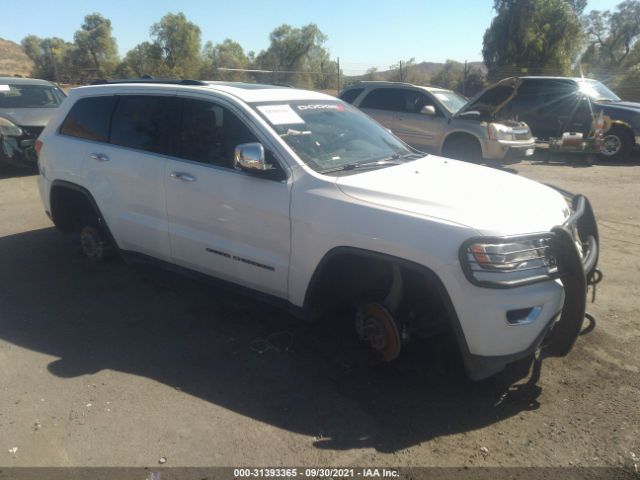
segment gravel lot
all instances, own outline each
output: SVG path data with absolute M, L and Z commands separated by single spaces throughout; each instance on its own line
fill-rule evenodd
M 509 373 L 482 383 L 469 382 L 455 365 L 443 369 L 435 345 L 413 343 L 394 364 L 378 365 L 371 361 L 354 338 L 351 322 L 341 318 L 319 325 L 304 325 L 273 307 L 168 272 L 116 262 L 94 268 L 80 256 L 74 238 L 57 232 L 43 213 L 36 189 L 36 177 L 3 170 L 0 180 L 0 466 L 154 466 L 165 456 L 167 466 L 313 465 L 402 466 L 620 466 L 640 468 L 640 210 L 640 162 L 595 166 L 527 161 L 506 166 L 511 172 L 589 195 L 598 217 L 602 239 L 601 268 L 606 275 L 589 310 L 598 319 L 595 331 L 580 338 L 569 357 L 545 361 L 537 388 L 509 387 Z

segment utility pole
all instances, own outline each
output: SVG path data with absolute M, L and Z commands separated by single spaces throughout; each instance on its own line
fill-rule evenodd
M 402 59 L 401 61 L 400 59 L 399 64 L 399 68 L 400 82 L 404 81 L 403 80 Z
M 341 58 L 337 57 L 337 94 L 339 94 L 340 90 L 340 59 Z
M 466 86 L 468 70 L 467 68 L 468 64 L 467 60 L 465 60 L 463 75 L 462 92 L 462 94 L 466 96 Z

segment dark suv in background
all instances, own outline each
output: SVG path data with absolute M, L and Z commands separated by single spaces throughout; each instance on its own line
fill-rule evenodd
M 510 90 L 514 94 L 501 111 L 502 117 L 515 118 L 528 124 L 533 134 L 540 140 L 561 136 L 563 132 L 580 132 L 587 136 L 592 128 L 592 114 L 598 115 L 602 112 L 605 118 L 605 131 L 602 155 L 611 159 L 621 159 L 627 157 L 635 146 L 640 145 L 640 103 L 628 102 L 623 101 L 602 83 L 592 79 L 557 77 L 532 77 L 508 78 L 498 83 L 504 85 L 506 99 Z

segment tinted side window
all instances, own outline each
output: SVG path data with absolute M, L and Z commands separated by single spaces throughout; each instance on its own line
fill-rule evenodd
M 345 91 L 340 95 L 340 99 L 348 103 L 352 104 L 355 99 L 364 91 L 364 88 L 354 88 L 349 90 Z
M 100 97 L 82 98 L 75 103 L 69 112 L 60 129 L 60 133 L 89 140 L 99 141 L 104 142 L 108 141 L 110 119 L 118 97 L 112 96 L 102 96 Z
M 578 87 L 574 82 L 560 81 L 556 81 L 552 82 L 548 82 L 545 89 L 541 89 L 542 96 L 542 100 L 546 102 L 553 101 L 569 101 L 574 102 L 579 95 Z
M 403 107 L 401 111 L 408 113 L 420 113 L 420 112 L 424 106 L 430 105 L 434 107 L 437 113 L 439 113 L 439 108 L 435 103 L 432 98 L 421 92 L 416 91 L 412 90 L 405 90 L 403 97 Z
M 360 105 L 361 108 L 366 108 L 396 111 L 404 111 L 406 107 L 405 105 L 404 90 L 391 88 L 380 88 L 372 91 L 367 95 Z
M 532 103 L 537 101 L 540 93 L 541 87 L 538 82 L 531 80 L 526 80 L 519 86 L 513 101 L 524 103 Z
M 113 144 L 158 153 L 165 153 L 168 135 L 168 118 L 167 113 L 170 101 L 170 97 L 150 96 L 121 96 L 114 112 L 111 128 L 110 142 Z
M 248 127 L 234 114 L 226 108 L 208 101 L 192 99 L 182 99 L 182 116 L 178 133 L 175 155 L 179 157 L 204 163 L 233 168 L 233 157 L 236 146 L 243 143 L 257 142 L 258 140 Z

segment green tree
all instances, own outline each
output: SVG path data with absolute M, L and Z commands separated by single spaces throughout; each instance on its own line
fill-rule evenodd
M 215 45 L 211 42 L 207 42 L 203 49 L 203 56 L 201 72 L 201 78 L 208 79 L 231 81 L 247 81 L 251 77 L 245 72 L 220 70 L 220 68 L 241 69 L 247 69 L 249 65 L 249 59 L 240 44 L 228 38 L 221 43 Z
M 268 48 L 260 52 L 255 58 L 254 64 L 261 69 L 275 70 L 287 72 L 309 72 L 313 62 L 315 68 L 324 67 L 328 54 L 323 48 L 327 38 L 314 23 L 298 28 L 283 24 L 272 31 L 270 35 L 270 44 Z M 314 87 L 319 78 L 310 74 L 290 73 L 280 73 L 277 77 L 277 81 L 282 81 L 310 88 Z
M 130 49 L 116 70 L 116 75 L 121 78 L 128 78 L 141 77 L 145 75 L 157 76 L 161 76 L 167 72 L 162 63 L 160 48 L 156 45 L 149 42 L 143 42 Z
M 313 88 L 324 90 L 329 89 L 333 89 L 337 87 L 338 73 L 338 66 L 337 62 L 331 59 L 329 51 L 320 45 L 314 45 L 309 51 L 307 55 L 307 60 L 305 68 L 310 72 L 316 72 L 308 74 L 306 81 L 307 85 L 309 85 Z
M 603 12 L 594 10 L 587 15 L 585 20 L 587 33 L 589 41 L 589 46 L 582 59 L 585 64 L 592 65 L 604 69 L 627 67 L 627 63 L 636 43 L 640 37 L 640 0 L 626 0 L 618 5 L 613 13 L 608 10 Z
M 467 96 L 473 96 L 486 86 L 486 76 L 483 71 L 478 68 L 467 67 L 463 64 L 452 60 L 447 60 L 442 69 L 432 76 L 430 80 L 431 84 L 459 92 Z M 465 74 L 465 68 L 467 69 Z
M 569 74 L 583 43 L 584 36 L 580 20 L 573 4 L 564 0 L 496 0 L 494 6 L 497 13 L 490 26 L 485 33 L 482 54 L 491 78 L 495 79 L 524 72 L 530 74 Z
M 73 79 L 73 69 L 64 59 L 73 45 L 58 37 L 46 38 L 41 38 L 34 35 L 29 35 L 23 39 L 21 43 L 26 54 L 31 58 L 34 63 L 34 70 L 31 74 L 36 77 L 56 81 L 63 81 L 67 82 Z
M 587 0 L 566 0 L 566 1 L 571 7 L 577 15 L 582 15 L 587 5 Z
M 188 20 L 182 12 L 176 14 L 168 13 L 159 22 L 152 25 L 150 32 L 153 42 L 154 48 L 151 53 L 159 52 L 162 65 L 155 69 L 160 73 L 175 77 L 192 78 L 197 77 L 200 69 L 201 57 L 201 32 L 199 27 Z
M 462 77 L 455 90 L 469 97 L 471 97 L 475 95 L 485 88 L 487 84 L 487 76 L 480 68 L 469 68 L 467 73 L 466 78 Z
M 82 68 L 93 69 L 98 77 L 109 75 L 114 70 L 118 63 L 117 46 L 115 38 L 112 35 L 112 28 L 111 21 L 98 13 L 93 13 L 85 16 L 81 29 L 76 32 L 74 36 L 75 44 L 79 51 L 75 55 L 80 58 L 76 60 L 84 64 L 76 64 L 78 68 Z
M 430 83 L 434 85 L 449 89 L 456 89 L 462 83 L 462 79 L 464 75 L 464 67 L 461 63 L 450 60 L 446 60 L 444 66 L 435 74 L 430 78 Z

